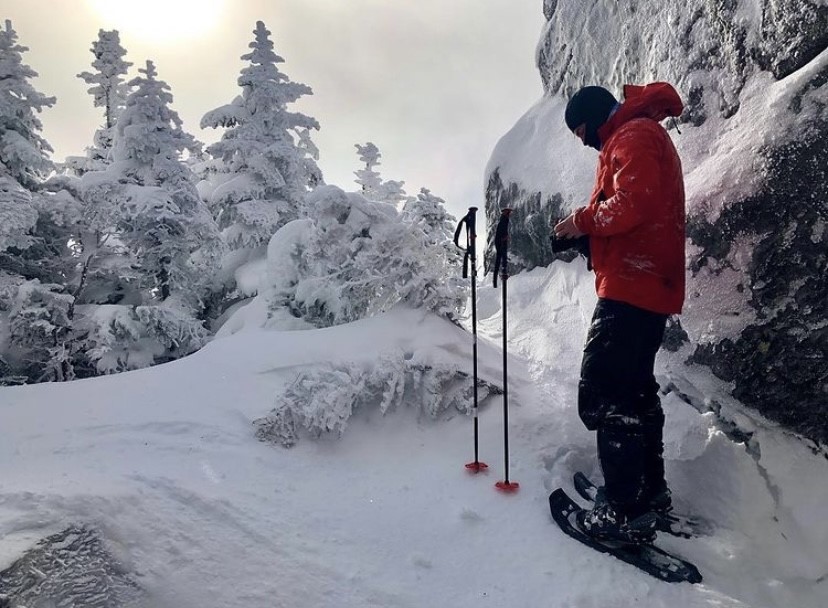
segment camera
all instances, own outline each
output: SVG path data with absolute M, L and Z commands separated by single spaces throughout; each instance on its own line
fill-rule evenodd
M 554 218 L 551 223 L 552 229 L 549 237 L 551 246 L 552 252 L 558 254 L 569 251 L 583 255 L 587 260 L 589 269 L 591 269 L 591 260 L 589 240 L 589 236 L 585 235 L 575 238 L 560 238 L 555 236 L 554 227 L 558 222 Z

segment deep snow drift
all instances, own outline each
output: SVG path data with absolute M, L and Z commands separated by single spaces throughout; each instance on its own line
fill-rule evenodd
M 501 398 L 489 397 L 481 412 L 481 458 L 492 467 L 486 475 L 468 475 L 462 465 L 472 459 L 471 418 L 450 409 L 433 418 L 412 402 L 382 415 L 368 406 L 355 412 L 342 436 L 301 437 L 289 450 L 256 441 L 252 421 L 266 414 L 301 370 L 352 361 L 368 362 L 391 348 L 428 360 L 451 362 L 470 370 L 471 335 L 431 315 L 401 307 L 378 317 L 328 329 L 258 330 L 251 314 L 228 323 L 226 332 L 194 356 L 154 368 L 77 382 L 0 389 L 0 570 L 9 567 L 40 539 L 75 524 L 91 526 L 142 593 L 139 606 L 419 607 L 512 606 L 516 607 L 735 606 L 818 608 L 828 605 L 828 526 L 823 515 L 828 493 L 828 462 L 804 443 L 779 430 L 748 418 L 704 370 L 684 367 L 681 354 L 661 353 L 657 367 L 667 415 L 666 444 L 668 475 L 680 508 L 716 522 L 713 535 L 687 540 L 664 537 L 657 542 L 696 562 L 706 579 L 702 585 L 667 585 L 566 538 L 551 521 L 545 499 L 557 485 L 571 490 L 571 475 L 578 469 L 596 477 L 593 437 L 580 426 L 574 405 L 581 345 L 594 301 L 590 276 L 581 262 L 557 263 L 509 279 L 511 477 L 522 485 L 517 495 L 500 495 L 492 484 L 503 477 Z M 500 292 L 487 284 L 480 286 L 481 378 L 500 384 Z

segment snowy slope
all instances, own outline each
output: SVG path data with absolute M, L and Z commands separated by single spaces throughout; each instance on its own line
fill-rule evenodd
M 380 317 L 323 330 L 278 331 L 248 330 L 219 338 L 192 357 L 150 369 L 73 383 L 0 388 L 0 569 L 8 566 L 39 539 L 75 523 L 96 527 L 108 548 L 145 591 L 142 605 L 158 607 L 472 607 L 752 606 L 814 608 L 828 606 L 828 525 L 823 520 L 828 464 L 795 439 L 744 417 L 712 379 L 666 355 L 659 360 L 660 381 L 682 389 L 666 395 L 668 472 L 680 506 L 719 523 L 714 535 L 693 540 L 663 539 L 659 542 L 697 562 L 705 577 L 704 585 L 666 585 L 568 539 L 552 524 L 545 501 L 551 488 L 568 485 L 576 469 L 595 475 L 593 438 L 581 426 L 573 407 L 581 345 L 595 296 L 584 266 L 558 263 L 509 280 L 511 478 L 521 483 L 520 492 L 506 497 L 492 488 L 503 475 L 501 400 L 496 396 L 485 402 L 481 417 L 481 458 L 492 466 L 488 475 L 471 476 L 462 467 L 472 456 L 471 420 L 461 415 L 431 419 L 412 406 L 382 416 L 375 410 L 358 411 L 342 437 L 304 438 L 291 450 L 256 442 L 251 422 L 269 411 L 278 392 L 303 368 L 330 362 L 368 360 L 393 346 L 469 363 L 470 337 L 452 325 L 414 310 L 398 309 Z M 500 382 L 500 293 L 488 284 L 480 288 L 481 377 Z M 754 435 L 748 447 L 725 436 L 714 413 L 700 414 L 685 401 L 704 407 L 716 401 Z

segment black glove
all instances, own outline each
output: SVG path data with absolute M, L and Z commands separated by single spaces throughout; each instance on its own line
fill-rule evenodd
M 574 250 L 585 255 L 589 252 L 589 237 L 585 235 L 577 238 L 559 238 L 554 233 L 550 235 L 550 241 L 553 253 L 558 253 L 570 250 Z
M 550 236 L 551 249 L 555 253 L 559 253 L 572 250 L 582 255 L 587 259 L 588 269 L 592 270 L 589 240 L 589 236 L 585 235 L 575 238 L 557 238 L 553 232 Z

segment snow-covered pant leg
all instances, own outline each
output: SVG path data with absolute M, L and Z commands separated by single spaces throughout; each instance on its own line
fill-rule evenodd
M 646 415 L 642 417 L 643 423 L 642 428 L 650 447 L 649 451 L 645 454 L 647 464 L 648 486 L 648 500 L 667 489 L 663 453 L 664 449 L 663 440 L 663 430 L 665 418 L 658 393 L 650 397 L 651 401 L 647 406 Z
M 588 429 L 598 431 L 598 452 L 605 479 L 607 499 L 622 511 L 633 514 L 656 493 L 665 488 L 662 437 L 664 418 L 653 371 L 656 354 L 661 344 L 667 317 L 612 300 L 598 299 L 584 350 L 579 388 L 579 415 Z
M 598 454 L 605 480 L 605 496 L 617 511 L 629 517 L 636 517 L 649 509 L 649 500 L 666 486 L 664 478 L 662 454 L 663 450 L 660 428 L 651 426 L 629 427 L 602 425 L 597 432 Z

